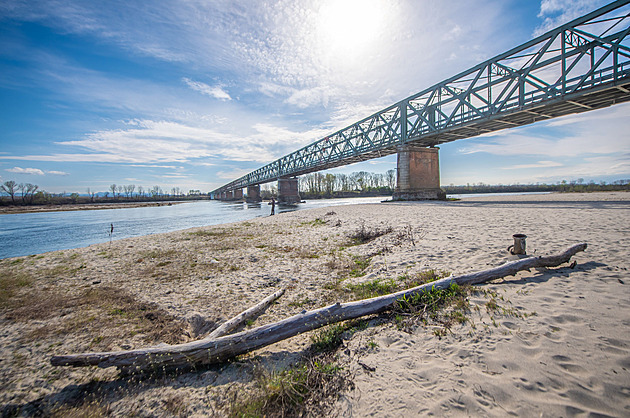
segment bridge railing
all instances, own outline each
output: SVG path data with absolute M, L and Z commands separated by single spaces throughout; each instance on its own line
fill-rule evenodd
M 414 143 L 423 146 L 431 146 L 465 137 L 475 136 L 485 132 L 475 126 L 479 121 L 501 119 L 508 125 L 510 114 L 537 107 L 554 101 L 575 100 L 581 95 L 630 78 L 630 47 L 628 43 L 630 28 L 630 0 L 619 0 L 562 26 L 388 107 L 360 121 L 306 146 L 217 189 L 213 193 L 217 193 L 276 180 L 282 177 L 295 176 L 394 153 L 401 144 Z M 468 126 L 471 132 L 443 135 L 449 132 L 459 131 Z

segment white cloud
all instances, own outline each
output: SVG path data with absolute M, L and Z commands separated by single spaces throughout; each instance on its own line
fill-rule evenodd
M 608 3 L 608 0 L 542 0 L 540 6 L 540 11 L 538 17 L 544 20 L 535 31 L 534 35 L 537 36 L 590 12 Z
M 622 104 L 614 107 L 556 119 L 521 128 L 515 128 L 494 132 L 474 139 L 472 145 L 459 147 L 459 152 L 464 154 L 485 153 L 502 156 L 511 156 L 528 155 L 552 157 L 565 157 L 588 156 L 607 154 L 630 153 L 630 133 L 627 128 L 627 120 L 630 109 L 630 104 Z
M 16 156 L 0 155 L 0 160 L 124 163 L 134 166 L 165 168 L 176 168 L 167 163 L 187 163 L 193 161 L 198 165 L 213 165 L 212 161 L 198 161 L 202 159 L 214 158 L 219 160 L 248 161 L 259 163 L 267 163 L 326 135 L 327 131 L 317 128 L 306 131 L 294 131 L 285 127 L 261 123 L 254 124 L 249 134 L 242 135 L 238 133 L 216 131 L 211 127 L 186 125 L 167 121 L 135 120 L 129 123 L 127 129 L 106 130 L 90 133 L 82 139 L 57 142 L 55 145 L 76 149 L 81 152 L 69 153 L 52 153 L 45 155 L 28 155 Z
M 594 178 L 612 176 L 626 176 L 630 175 L 630 159 L 627 154 L 626 156 L 603 156 L 586 158 L 574 165 L 548 169 L 532 176 L 533 181 L 558 181 L 564 179 L 572 179 L 583 178 L 587 179 Z
M 201 93 L 220 100 L 232 100 L 229 94 L 223 90 L 222 86 L 211 86 L 205 83 L 191 80 L 191 79 L 184 77 L 182 80 L 192 89 Z
M 217 177 L 226 180 L 233 180 L 241 177 L 249 173 L 252 170 L 244 169 L 232 169 L 234 170 L 226 171 L 218 171 L 216 174 Z
M 60 176 L 67 176 L 70 174 L 68 173 L 63 171 L 59 171 L 51 170 L 50 171 L 46 171 L 46 174 L 48 174 Z
M 18 174 L 35 175 L 39 175 L 43 176 L 44 174 L 45 173 L 41 170 L 36 168 L 28 168 L 14 167 L 10 169 L 6 169 L 6 171 Z
M 502 169 L 507 170 L 518 170 L 522 169 L 541 168 L 560 167 L 564 165 L 558 162 L 550 161 L 539 161 L 532 164 L 525 164 L 517 165 L 502 167 Z

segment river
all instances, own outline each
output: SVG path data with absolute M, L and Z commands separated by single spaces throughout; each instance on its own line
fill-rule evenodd
M 99 210 L 91 210 L 5 214 L 0 215 L 0 259 L 24 256 L 59 250 L 83 247 L 93 244 L 109 241 L 112 223 L 114 227 L 112 239 L 120 239 L 197 227 L 241 221 L 269 215 L 270 207 L 266 202 L 259 204 L 232 203 L 205 200 L 178 204 L 146 207 Z M 330 199 L 311 200 L 296 206 L 277 206 L 277 213 L 321 207 L 363 203 L 377 203 L 388 197 L 368 197 L 364 198 Z
M 115 227 L 111 239 L 120 239 L 211 225 L 236 222 L 269 215 L 270 209 L 267 202 L 256 204 L 236 203 L 206 200 L 170 205 L 100 210 L 90 210 L 9 214 L 0 214 L 0 259 L 25 256 L 52 251 L 84 247 L 93 244 L 110 241 L 111 224 Z M 376 203 L 392 198 L 381 196 L 352 198 L 309 200 L 297 206 L 277 206 L 277 213 L 331 206 L 354 204 Z M 447 197 L 464 198 L 476 196 L 516 195 L 521 194 L 548 194 L 536 192 L 532 193 L 509 193 L 462 195 L 450 195 Z

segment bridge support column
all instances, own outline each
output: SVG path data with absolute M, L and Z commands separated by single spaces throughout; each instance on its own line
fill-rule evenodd
M 260 192 L 260 185 L 253 185 L 247 187 L 247 193 L 246 202 L 250 203 L 254 203 L 261 202 L 262 200 Z
M 227 192 L 223 191 L 224 192 L 221 192 L 220 196 L 220 200 L 226 200 L 227 198 Z
M 398 148 L 397 169 L 397 185 L 393 195 L 393 200 L 445 200 L 446 196 L 444 192 L 440 188 L 439 159 L 439 148 L 427 148 L 410 145 L 404 145 Z
M 232 195 L 233 200 L 242 200 L 243 198 L 243 189 L 235 189 L 233 192 L 233 197 Z
M 299 194 L 298 185 L 298 180 L 297 176 L 292 178 L 282 178 L 278 179 L 278 203 L 289 204 L 295 204 L 301 202 L 301 198 Z

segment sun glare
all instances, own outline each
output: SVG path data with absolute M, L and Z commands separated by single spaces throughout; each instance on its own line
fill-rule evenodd
M 376 41 L 382 32 L 385 19 L 386 8 L 383 0 L 330 0 L 320 8 L 317 28 L 322 48 L 334 56 L 343 55 L 355 55 L 363 51 Z

